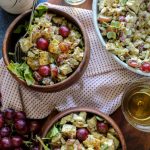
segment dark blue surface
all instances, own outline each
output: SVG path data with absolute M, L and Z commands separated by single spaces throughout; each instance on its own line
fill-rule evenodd
M 3 40 L 6 30 L 10 24 L 17 16 L 18 15 L 13 15 L 6 12 L 0 8 L 0 59 L 2 56 L 2 46 Z M 44 2 L 47 0 L 39 0 L 39 4 L 40 2 Z

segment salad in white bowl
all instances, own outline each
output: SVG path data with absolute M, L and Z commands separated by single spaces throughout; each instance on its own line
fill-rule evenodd
M 98 34 L 103 45 L 107 47 L 105 48 L 114 55 L 112 56 L 121 64 L 125 67 L 139 74 L 150 76 L 150 0 L 100 0 L 93 4 L 94 20 L 95 26 L 97 29 Z M 97 13 L 97 15 L 94 14 Z

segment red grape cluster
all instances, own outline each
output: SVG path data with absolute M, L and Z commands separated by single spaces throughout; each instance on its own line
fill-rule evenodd
M 26 118 L 26 114 L 22 111 L 19 111 L 17 112 L 10 108 L 7 109 L 3 111 L 5 112 L 0 112 L 0 150 L 38 150 L 38 142 L 37 142 L 35 137 L 38 133 L 40 129 L 41 125 L 40 125 L 39 121 L 35 120 L 30 120 Z

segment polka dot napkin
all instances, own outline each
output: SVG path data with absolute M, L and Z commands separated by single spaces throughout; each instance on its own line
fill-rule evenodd
M 91 48 L 91 57 L 90 62 L 87 69 L 85 73 L 79 81 L 75 84 L 69 88 L 63 91 L 55 93 L 46 93 L 38 92 L 27 89 L 23 86 L 18 84 L 12 77 L 7 70 L 2 60 L 0 60 L 0 91 L 2 95 L 2 99 L 3 109 L 11 107 L 17 110 L 24 110 L 29 118 L 43 118 L 49 115 L 54 108 L 59 109 L 57 110 L 62 111 L 68 108 L 78 106 L 87 106 L 95 108 L 97 107 L 102 112 L 109 114 L 113 113 L 120 105 L 123 92 L 125 88 L 130 82 L 139 77 L 139 76 L 123 68 L 113 60 L 111 56 L 102 46 L 95 32 L 93 23 L 92 22 L 92 10 L 86 10 L 77 8 L 58 6 L 49 4 L 52 6 L 50 7 L 55 7 L 65 11 L 70 14 L 77 17 L 83 24 L 88 34 L 90 40 Z

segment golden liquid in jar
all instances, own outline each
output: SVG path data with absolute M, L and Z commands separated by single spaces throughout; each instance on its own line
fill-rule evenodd
M 149 122 L 150 124 L 150 89 L 139 89 L 141 90 L 134 92 L 136 93 L 132 93 L 128 98 L 128 102 L 127 105 L 128 113 L 132 116 L 135 121 L 143 124 L 147 124 Z

